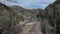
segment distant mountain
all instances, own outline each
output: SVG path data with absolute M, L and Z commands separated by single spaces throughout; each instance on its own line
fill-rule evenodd
M 27 15 L 29 20 L 29 16 L 30 16 L 30 18 L 34 18 L 34 21 L 38 13 L 40 12 L 44 12 L 44 10 L 43 9 L 25 9 L 19 6 L 17 6 L 15 5 L 15 6 L 10 6 L 11 9 L 16 12 L 18 15 L 22 15 L 22 16 L 25 15 L 26 16 L 26 18 L 24 17 L 25 19 L 27 19 Z M 34 17 L 35 17 L 35 18 Z
M 11 8 L 11 9 L 16 11 L 17 12 L 34 12 L 43 11 L 43 9 L 25 9 L 22 7 L 16 5 L 14 6 L 9 7 Z

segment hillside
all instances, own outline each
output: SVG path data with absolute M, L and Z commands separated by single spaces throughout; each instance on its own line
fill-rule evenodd
M 16 15 L 18 14 L 5 5 L 1 3 L 0 4 L 0 34 L 9 34 L 13 32 L 14 33 L 15 33 L 18 27 L 14 27 L 18 24 L 19 24 L 20 21 L 23 21 L 22 18 L 23 20 L 23 17 L 19 15 Z M 20 27 L 20 26 L 19 25 L 19 27 Z M 20 30 L 20 29 L 19 28 L 19 30 Z M 17 32 L 18 32 L 18 31 L 17 30 Z
M 46 12 L 47 10 L 49 14 L 50 13 L 49 15 L 53 17 L 51 19 L 53 20 L 51 24 L 55 27 L 53 28 L 56 28 L 56 34 L 60 34 L 60 25 L 59 27 L 60 23 L 60 0 L 58 1 L 57 1 L 54 3 L 50 5 L 46 8 Z M 56 25 L 53 24 L 57 23 L 56 24 Z
M 52 32 L 55 34 L 60 34 L 60 25 L 59 27 L 60 23 L 60 0 L 55 0 L 57 1 L 51 4 L 45 8 L 45 18 L 48 19 L 49 22 L 48 23 L 49 25 L 55 29 L 51 29 L 54 30 Z M 47 30 L 48 31 L 49 31 L 47 34 L 51 32 L 51 31 Z M 48 28 L 50 26 L 47 25 L 48 26 L 47 28 L 50 29 Z
M 42 31 L 44 34 L 60 34 L 60 0 L 56 0 L 56 1 L 45 8 L 45 10 L 41 12 L 39 12 L 39 14 L 37 14 L 37 17 L 40 19 L 39 21 L 41 21 L 41 24 L 42 24 Z M 42 20 L 42 21 L 41 20 Z

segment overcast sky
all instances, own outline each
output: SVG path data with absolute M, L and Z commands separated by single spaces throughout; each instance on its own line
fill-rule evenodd
M 0 0 L 0 2 L 4 1 L 6 5 L 7 5 L 11 6 L 16 5 L 26 8 L 42 8 L 43 9 L 44 8 L 55 1 L 56 0 L 16 0 L 17 3 L 15 3 L 8 1 L 4 0 Z

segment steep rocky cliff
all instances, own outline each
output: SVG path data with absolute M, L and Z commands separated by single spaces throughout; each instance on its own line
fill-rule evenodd
M 56 0 L 55 2 L 51 4 L 46 7 L 44 12 L 41 12 L 36 16 L 41 19 L 42 17 L 42 23 L 41 21 L 42 27 L 42 32 L 45 34 L 60 34 L 60 25 L 59 27 L 60 23 L 60 0 Z
M 48 17 L 47 18 L 49 22 L 49 25 L 53 27 L 54 27 L 54 33 L 56 34 L 60 34 L 60 25 L 59 27 L 60 23 L 60 0 L 56 0 L 56 2 L 55 2 L 52 4 L 51 4 L 45 8 L 46 13 L 44 14 L 48 15 L 44 17 Z

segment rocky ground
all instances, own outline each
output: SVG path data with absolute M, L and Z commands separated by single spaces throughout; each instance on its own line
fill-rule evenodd
M 20 26 L 23 26 L 22 28 L 22 31 L 21 34 L 42 34 L 42 32 L 41 33 L 40 22 L 39 21 L 31 21 L 31 22 L 28 22 L 28 20 L 25 20 L 24 22 L 20 22 L 18 25 L 20 24 Z M 24 25 L 24 26 L 23 25 Z

